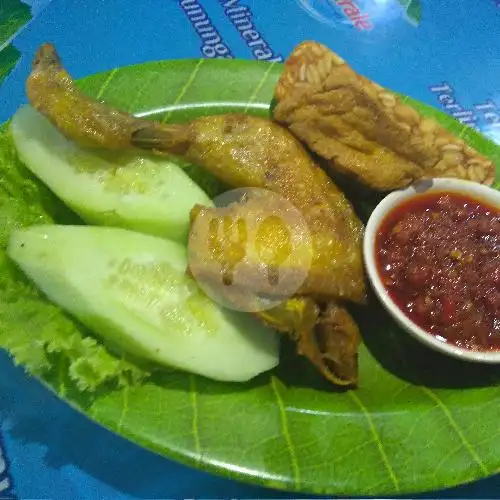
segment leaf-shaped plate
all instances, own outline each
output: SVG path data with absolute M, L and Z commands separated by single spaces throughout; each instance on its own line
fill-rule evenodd
M 308 364 L 286 352 L 278 369 L 247 384 L 225 384 L 182 373 L 166 372 L 132 388 L 101 390 L 92 396 L 76 391 L 57 352 L 48 355 L 54 370 L 42 371 L 40 378 L 62 397 L 102 425 L 143 446 L 177 460 L 219 474 L 284 489 L 325 494 L 383 495 L 436 489 L 456 485 L 493 474 L 500 469 L 500 372 L 496 367 L 468 366 L 431 352 L 402 333 L 373 299 L 372 305 L 356 312 L 365 340 L 360 353 L 360 386 L 356 391 L 338 392 L 318 377 Z M 122 109 L 143 114 L 155 112 L 172 121 L 186 121 L 192 117 L 234 110 L 267 115 L 281 65 L 246 61 L 190 60 L 147 63 L 85 78 L 79 84 L 87 93 Z M 23 212 L 58 222 L 60 208 L 56 200 L 45 203 L 41 185 L 31 180 L 30 187 L 13 188 L 17 182 L 1 179 L 0 208 L 9 206 L 0 218 L 5 229 L 28 223 Z M 500 164 L 500 147 L 440 112 L 408 99 L 419 111 L 432 116 Z M 0 290 L 0 345 L 9 347 L 5 332 L 13 318 L 28 320 L 34 312 L 19 313 L 20 298 L 9 299 L 5 272 Z M 14 162 L 7 132 L 2 133 L 1 163 Z M 34 309 L 38 300 L 26 284 L 20 292 Z M 39 326 L 41 332 L 51 319 L 47 313 Z M 2 249 L 0 265 L 6 266 Z M 22 359 L 23 350 L 17 347 L 17 355 Z M 0 243 L 5 247 L 5 234 Z

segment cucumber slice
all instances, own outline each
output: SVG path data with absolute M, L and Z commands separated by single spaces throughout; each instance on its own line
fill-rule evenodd
M 45 117 L 28 105 L 20 108 L 12 118 L 11 132 L 18 155 L 22 162 L 65 203 L 89 224 L 122 227 L 183 242 L 187 241 L 190 223 L 189 214 L 195 204 L 214 206 L 207 194 L 178 166 L 167 160 L 129 153 L 84 149 L 67 140 Z
M 140 357 L 219 380 L 230 381 L 245 381 L 276 366 L 279 360 L 279 335 L 247 314 L 223 309 L 208 298 L 185 272 L 187 265 L 187 251 L 183 245 L 172 241 L 119 228 L 43 225 L 17 230 L 12 233 L 8 248 L 8 254 L 45 294 L 51 300 L 85 324 L 113 347 L 118 347 Z

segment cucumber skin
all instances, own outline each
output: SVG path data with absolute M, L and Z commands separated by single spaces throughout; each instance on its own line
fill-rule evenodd
M 173 297 L 185 290 L 181 286 L 198 287 L 184 273 L 186 262 L 186 249 L 178 243 L 122 229 L 78 226 L 61 226 L 45 225 L 14 231 L 9 242 L 8 254 L 48 297 L 95 332 L 107 342 L 132 354 L 160 364 L 188 371 L 221 381 L 243 382 L 275 367 L 279 361 L 279 336 L 246 314 L 222 310 L 205 296 L 197 303 L 202 310 L 202 316 L 211 320 L 188 326 L 194 319 L 189 315 L 186 331 L 159 327 L 154 309 L 134 308 L 134 300 L 127 302 L 126 294 L 108 292 L 103 284 L 109 276 L 109 263 L 133 257 L 139 260 L 158 263 L 167 262 L 182 279 L 174 288 Z M 176 324 L 182 326 L 184 320 L 180 315 Z M 186 307 L 189 296 L 179 307 Z M 205 327 L 212 322 L 212 328 Z
M 182 242 L 187 242 L 190 224 L 190 210 L 196 204 L 214 206 L 209 197 L 181 168 L 168 160 L 126 153 L 95 151 L 79 148 L 61 135 L 45 117 L 29 106 L 23 106 L 13 115 L 10 131 L 19 157 L 31 172 L 36 176 L 59 198 L 88 224 L 119 227 L 133 230 Z

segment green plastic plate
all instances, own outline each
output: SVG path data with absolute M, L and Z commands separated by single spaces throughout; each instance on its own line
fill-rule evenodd
M 0 245 L 0 344 L 30 368 L 21 340 L 31 344 L 40 343 L 40 367 L 36 375 L 63 398 L 98 423 L 144 447 L 194 467 L 233 478 L 291 491 L 354 496 L 400 494 L 449 487 L 491 475 L 500 470 L 500 370 L 496 367 L 469 365 L 448 359 L 426 349 L 403 333 L 376 303 L 356 311 L 364 342 L 360 352 L 360 386 L 356 391 L 341 392 L 327 384 L 304 361 L 290 354 L 287 344 L 279 368 L 247 384 L 223 384 L 187 374 L 167 372 L 131 388 L 101 387 L 95 394 L 79 393 L 68 375 L 66 361 L 39 339 L 52 335 L 53 320 L 65 315 L 45 302 L 7 263 L 4 250 L 10 229 L 41 219 L 58 222 L 67 215 L 60 204 L 45 188 L 28 176 L 16 159 L 6 127 L 0 134 Z M 127 111 L 146 114 L 159 113 L 169 121 L 186 121 L 193 117 L 235 110 L 267 116 L 281 65 L 246 61 L 208 60 L 184 60 L 148 63 L 87 77 L 78 83 L 89 94 Z M 436 119 L 500 165 L 500 147 L 441 112 L 409 99 L 408 103 Z M 64 327 L 81 328 L 68 317 Z M 11 340 L 13 330 L 18 332 L 17 343 Z

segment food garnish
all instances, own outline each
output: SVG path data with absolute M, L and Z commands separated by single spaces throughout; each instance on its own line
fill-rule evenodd
M 212 379 L 237 382 L 246 381 L 275 367 L 279 360 L 279 340 L 277 334 L 248 315 L 239 312 L 224 310 L 204 295 L 193 280 L 185 274 L 187 263 L 187 252 L 185 246 L 173 241 L 119 228 L 82 226 L 41 225 L 14 231 L 9 242 L 8 254 L 45 294 L 51 300 L 70 313 L 102 338 L 110 348 L 119 354 L 124 352 L 138 358 L 203 375 Z
M 167 159 L 134 152 L 121 152 L 79 147 L 65 137 L 42 115 L 27 105 L 19 109 L 12 118 L 10 132 L 20 160 L 65 203 L 89 224 L 123 227 L 154 235 L 167 237 L 183 243 L 187 242 L 190 225 L 190 212 L 194 203 L 211 206 L 211 199 L 179 166 Z

